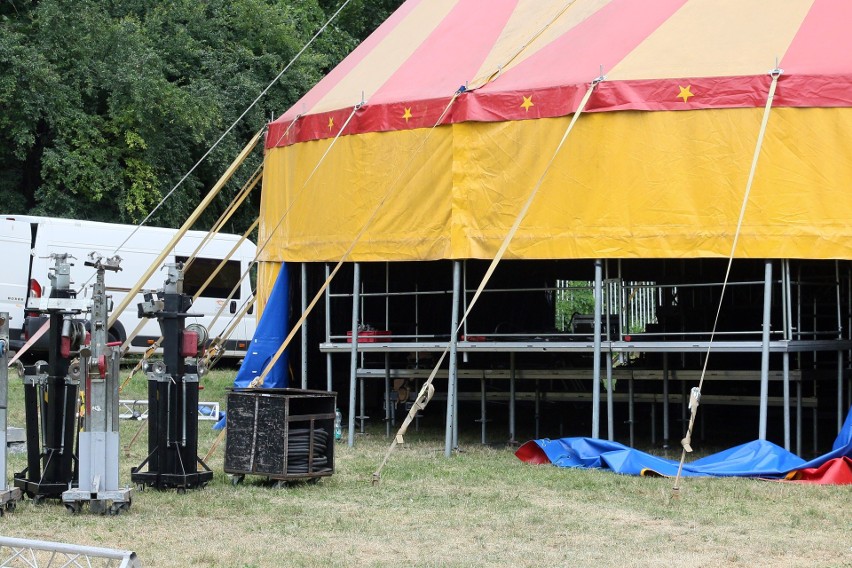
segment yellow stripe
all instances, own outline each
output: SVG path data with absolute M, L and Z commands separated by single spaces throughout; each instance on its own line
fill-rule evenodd
M 721 109 L 692 112 L 637 112 L 588 114 L 577 126 L 507 252 L 507 258 L 724 258 L 728 257 L 763 109 Z M 542 171 L 547 159 L 540 149 L 554 147 L 569 118 L 503 123 L 466 123 L 435 129 L 415 167 L 407 168 L 403 187 L 388 199 L 382 214 L 353 249 L 351 261 L 493 258 L 524 200 L 523 188 L 531 186 L 530 172 Z M 852 131 L 852 109 L 777 109 L 767 130 L 759 177 L 755 180 L 736 255 L 743 258 L 789 258 L 852 259 L 852 192 L 848 191 L 852 160 L 845 154 L 846 133 Z M 312 181 L 310 190 L 297 201 L 275 241 L 264 252 L 264 261 L 339 261 L 391 183 L 397 166 L 407 160 L 418 131 L 345 136 Z M 271 150 L 266 157 L 262 222 L 273 226 L 324 148 L 322 141 Z

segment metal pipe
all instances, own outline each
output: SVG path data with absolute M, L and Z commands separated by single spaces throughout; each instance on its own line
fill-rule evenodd
M 305 318 L 302 323 L 301 330 L 301 389 L 307 389 L 308 373 L 308 318 Z M 306 313 L 308 304 L 307 287 L 307 264 L 304 262 L 301 263 L 301 313 Z
M 450 457 L 453 447 L 457 446 L 457 418 L 456 420 L 458 385 L 458 361 L 457 357 L 459 317 L 459 308 L 461 301 L 461 261 L 453 261 L 453 292 L 452 299 L 449 353 L 449 361 L 445 435 L 445 444 L 444 453 L 446 457 Z
M 784 421 L 784 448 L 789 451 L 791 447 L 790 411 L 790 376 L 789 353 L 784 351 L 782 360 L 783 362 L 783 387 Z
M 359 298 L 360 286 L 360 264 L 356 262 L 353 265 L 353 292 L 352 296 L 351 341 L 349 395 L 348 438 L 348 447 L 354 447 L 357 379 L 358 357 L 358 323 L 360 296 Z
M 187 403 L 187 384 L 183 377 L 181 379 L 183 409 L 181 411 L 181 434 L 180 447 L 186 447 L 187 433 L 187 409 L 186 407 Z
M 782 287 L 781 291 L 783 315 L 783 336 L 785 340 L 789 342 L 792 338 L 792 318 L 791 305 L 792 301 L 790 283 L 790 274 L 789 259 L 783 259 L 781 264 L 782 276 Z M 785 351 L 783 355 L 783 379 L 784 383 L 783 387 L 784 407 L 784 447 L 789 451 L 791 448 L 791 435 L 790 388 L 790 379 L 789 375 L 790 367 L 790 361 L 789 352 Z
M 481 384 L 481 442 L 484 446 L 487 442 L 487 428 L 486 424 L 487 420 L 487 411 L 486 388 L 486 381 L 484 377 L 480 380 Z
M 330 285 L 326 288 L 325 297 L 325 320 L 326 342 L 328 344 L 331 340 L 331 314 L 330 316 L 331 305 L 330 301 L 331 295 L 331 287 Z M 326 353 L 326 391 L 332 391 L 332 358 L 331 353 Z M 330 267 L 327 262 L 325 265 L 325 278 L 327 282 L 330 277 Z
M 629 404 L 628 413 L 630 446 L 634 448 L 635 442 L 634 419 L 634 380 L 632 376 L 628 380 L 628 386 L 629 390 L 628 395 Z
M 760 391 L 759 440 L 766 440 L 767 430 L 768 408 L 768 392 L 769 354 L 770 340 L 769 335 L 771 320 L 772 286 L 772 260 L 765 260 L 765 269 L 764 299 L 763 320 L 762 347 Z
M 385 372 L 385 413 L 386 437 L 390 437 L 391 417 L 391 410 L 390 389 L 391 385 L 390 378 L 390 355 L 386 352 L 384 356 Z
M 516 379 L 515 356 L 515 352 L 509 352 L 510 363 L 509 406 L 509 442 L 513 444 L 516 440 Z
M 601 328 L 602 296 L 602 263 L 599 258 L 594 264 L 595 273 L 594 290 L 594 337 L 593 374 L 592 431 L 591 436 L 594 438 L 599 438 L 600 432 L 600 383 L 601 375 L 600 371 L 601 355 Z
M 669 379 L 668 358 L 668 354 L 666 351 L 663 355 L 663 447 L 668 449 L 669 445 L 670 434 L 669 395 Z
M 612 291 L 613 287 L 612 283 L 609 279 L 608 262 L 607 258 L 604 265 L 607 284 L 605 305 L 606 309 L 606 337 L 608 348 L 606 354 L 606 369 L 607 401 L 606 405 L 607 409 L 607 438 L 610 442 L 614 440 L 614 407 L 612 383 L 612 357 L 611 344 L 612 336 L 610 310 L 613 299 Z

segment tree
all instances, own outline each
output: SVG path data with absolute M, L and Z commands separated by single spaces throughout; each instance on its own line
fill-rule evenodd
M 0 4 L 0 167 L 0 198 L 6 211 L 135 223 L 140 221 L 187 172 L 281 70 L 327 18 L 331 2 L 312 0 L 175 0 L 164 4 L 139 0 L 42 0 L 38 2 L 15 0 Z M 271 117 L 284 111 L 354 47 L 360 39 L 395 2 L 382 1 L 371 19 L 347 7 L 348 19 L 328 29 L 313 48 L 309 49 L 159 210 L 152 224 L 179 226 L 251 136 Z M 241 232 L 255 217 L 260 197 L 257 191 L 228 229 Z M 227 203 L 227 199 L 204 215 L 201 225 L 209 225 Z M 231 196 L 248 174 L 240 174 L 225 194 Z M 256 154 L 246 172 L 261 160 Z

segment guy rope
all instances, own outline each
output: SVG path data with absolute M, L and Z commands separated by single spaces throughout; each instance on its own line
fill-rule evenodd
M 680 481 L 686 455 L 692 452 L 691 441 L 694 425 L 701 397 L 701 392 L 718 323 L 733 260 L 736 250 L 749 197 L 752 187 L 773 101 L 775 95 L 778 79 L 784 71 L 777 67 L 770 71 L 771 82 L 751 165 L 731 248 L 712 330 L 706 353 L 698 386 L 691 389 L 689 403 L 690 417 L 686 434 L 681 442 L 682 448 L 681 456 L 677 473 L 672 491 L 675 497 L 679 496 Z
M 545 168 L 529 195 L 521 210 L 516 217 L 513 224 L 484 275 L 465 312 L 454 331 L 453 337 L 457 336 L 463 328 L 465 322 L 505 253 L 539 191 L 545 178 L 577 121 L 582 114 L 592 94 L 599 83 L 606 79 L 602 74 L 592 82 L 580 103 L 562 137 Z M 372 482 L 376 485 L 380 480 L 382 471 L 396 446 L 402 443 L 404 434 L 418 412 L 427 406 L 434 394 L 433 381 L 450 348 L 449 343 L 442 353 L 428 378 L 424 383 L 412 407 L 391 443 L 381 463 L 373 475 Z

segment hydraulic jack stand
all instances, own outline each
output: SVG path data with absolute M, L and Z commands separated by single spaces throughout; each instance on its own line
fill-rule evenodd
M 50 254 L 55 263 L 49 278 L 52 284 L 49 297 L 31 300 L 28 304 L 28 309 L 35 309 L 49 316 L 49 332 L 48 363 L 40 362 L 25 368 L 24 384 L 27 452 L 27 468 L 15 475 L 14 484 L 37 503 L 47 498 L 61 498 L 62 493 L 77 482 L 77 465 L 74 447 L 77 432 L 78 398 L 79 381 L 69 376 L 71 353 L 79 350 L 85 335 L 85 326 L 78 314 L 88 309 L 88 301 L 76 298 L 76 294 L 70 287 L 70 254 Z
M 104 278 L 105 270 L 118 271 L 121 258 L 116 256 L 106 259 L 92 252 L 84 265 L 94 267 L 97 272 L 93 290 L 90 317 L 91 343 L 80 350 L 80 364 L 71 366 L 71 376 L 83 383 L 85 398 L 84 428 L 79 435 L 79 484 L 77 488 L 69 489 L 62 494 L 62 500 L 68 510 L 73 513 L 80 512 L 84 503 L 88 502 L 90 512 L 116 514 L 129 509 L 132 502 L 132 489 L 119 487 L 119 398 L 118 394 L 120 347 L 107 343 L 108 303 Z
M 161 489 L 175 488 L 179 494 L 190 488 L 203 487 L 213 476 L 213 472 L 198 456 L 198 387 L 199 377 L 197 356 L 199 347 L 197 333 L 185 330 L 185 319 L 195 315 L 186 313 L 192 302 L 191 297 L 183 293 L 183 272 L 181 263 L 167 264 L 168 274 L 164 287 L 155 294 L 144 294 L 145 302 L 138 305 L 139 317 L 157 318 L 163 338 L 163 361 L 153 361 L 148 368 L 148 456 L 139 466 L 131 469 L 131 480 L 141 488 L 150 486 Z
M 0 311 L 0 516 L 3 516 L 4 512 L 14 510 L 18 501 L 23 497 L 20 488 L 9 488 L 7 484 L 7 418 L 8 396 L 8 356 L 9 334 L 9 313 Z

